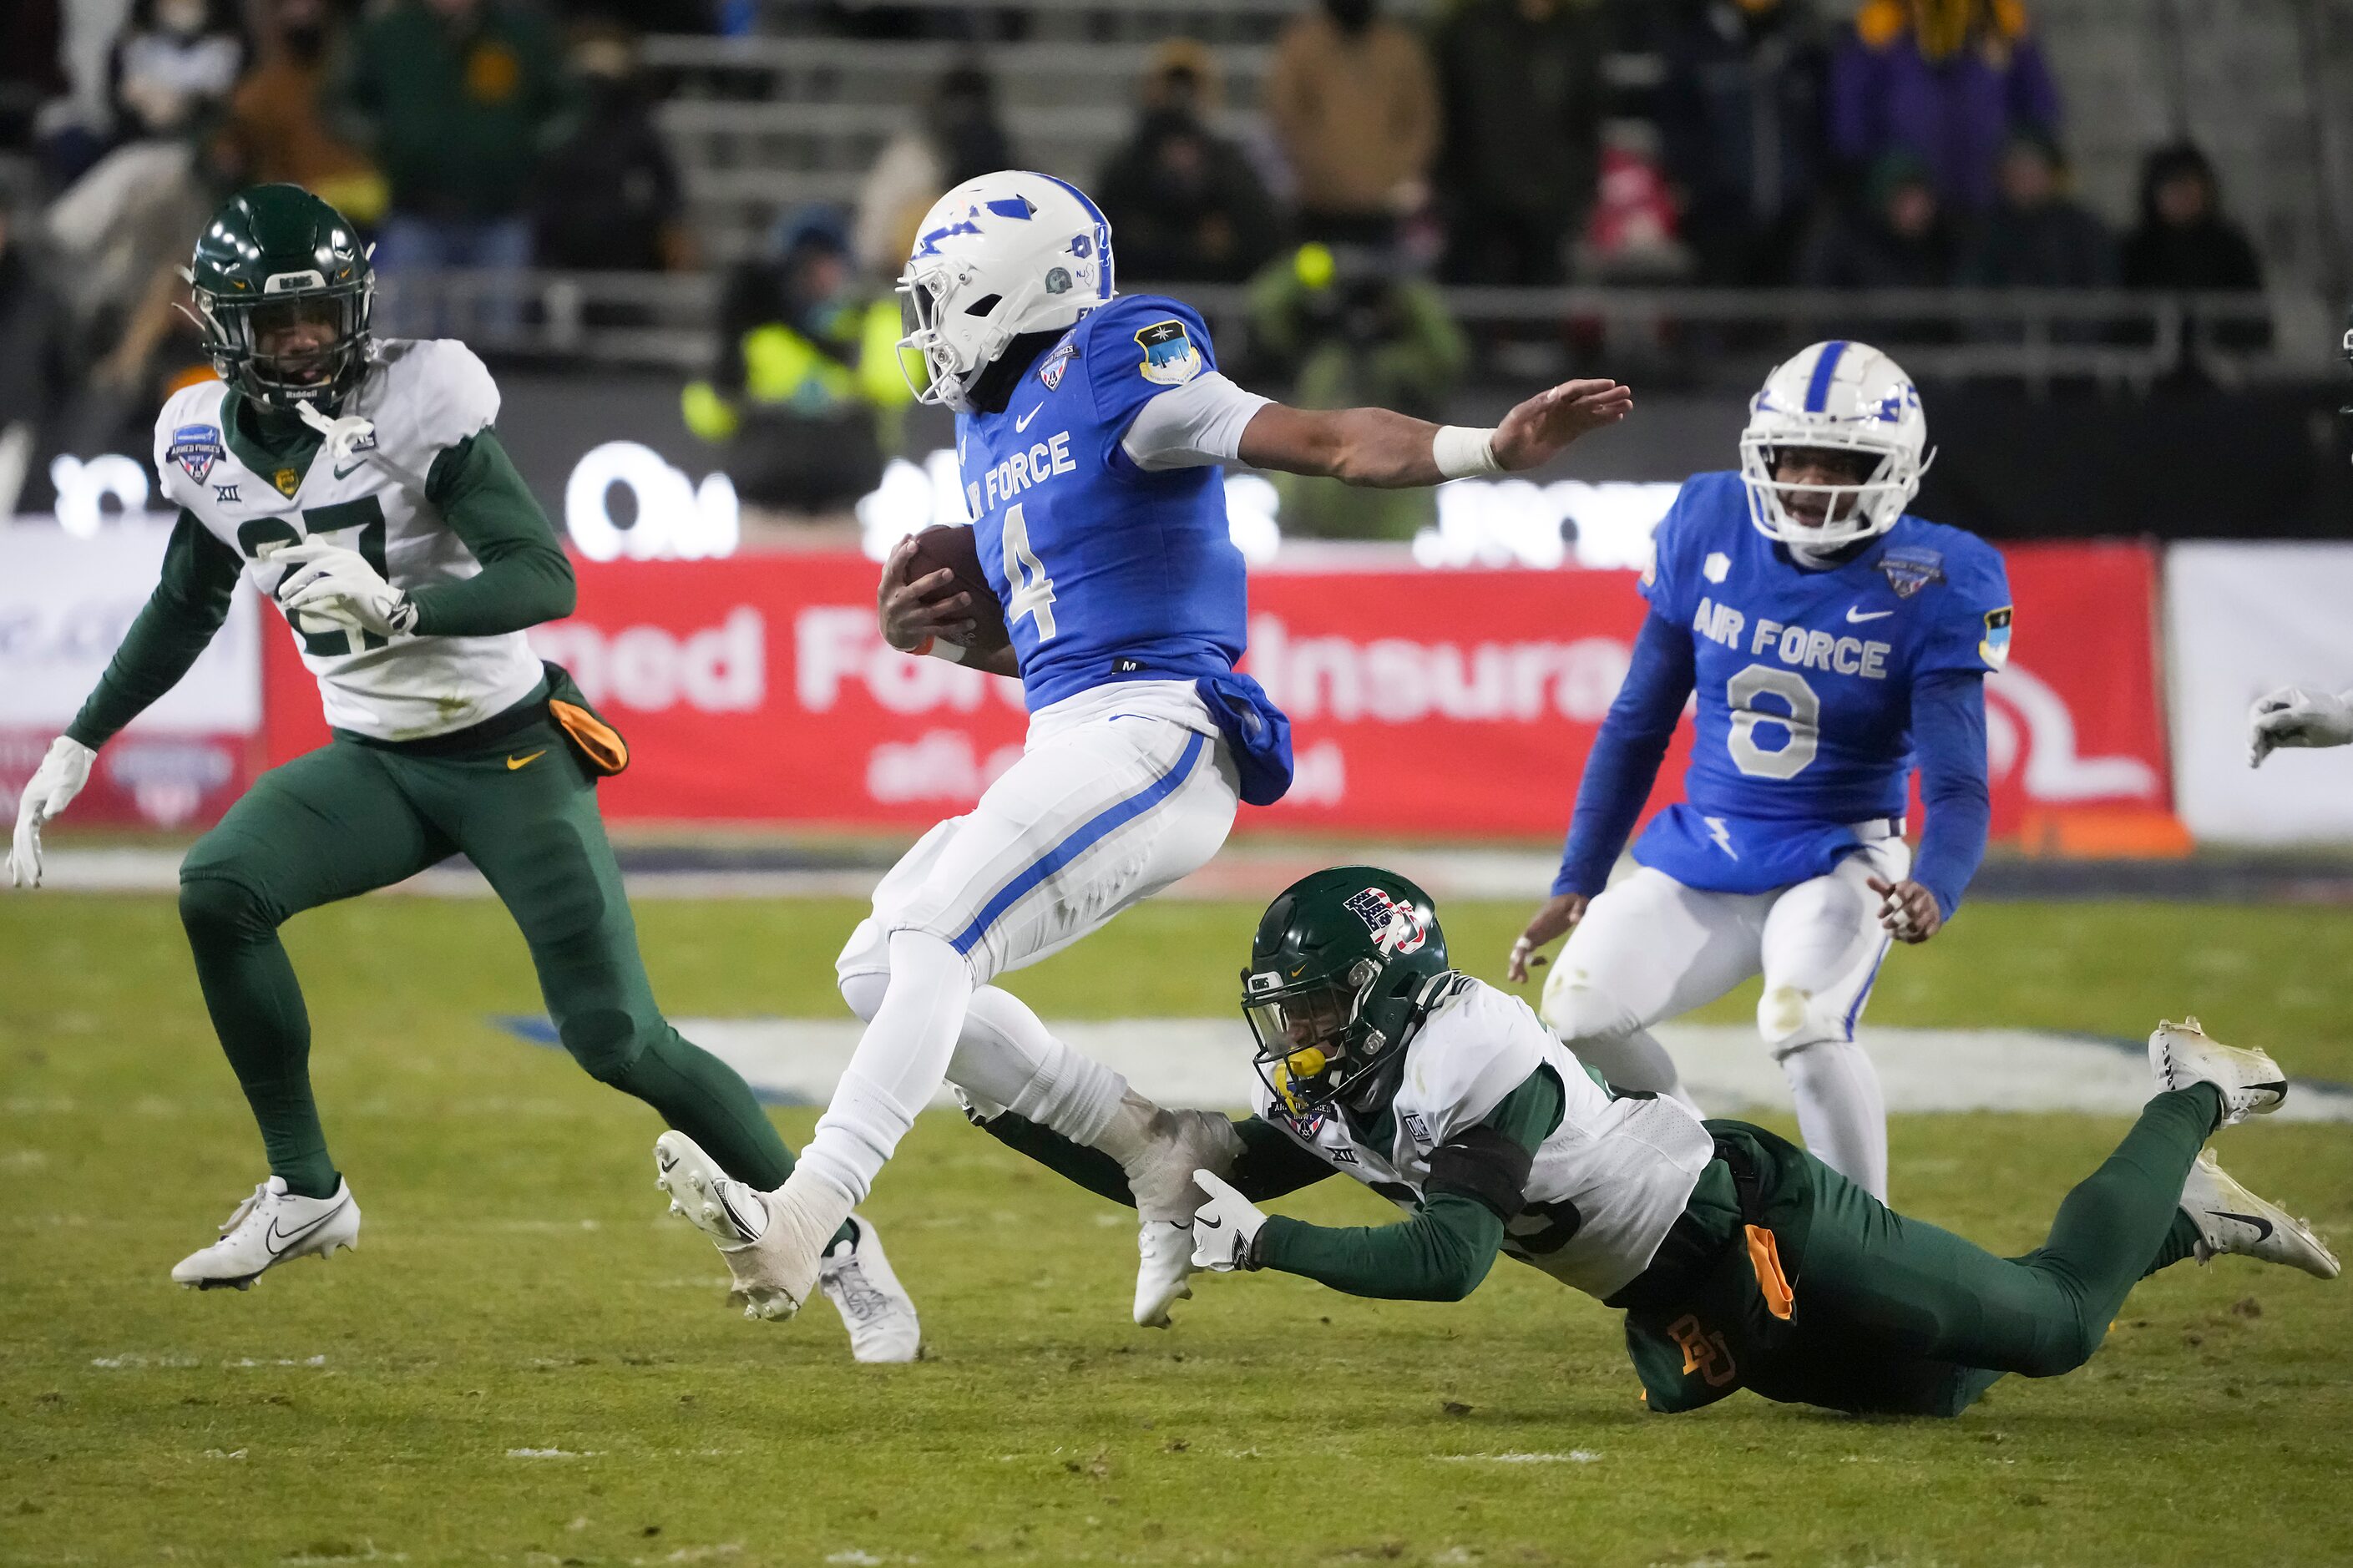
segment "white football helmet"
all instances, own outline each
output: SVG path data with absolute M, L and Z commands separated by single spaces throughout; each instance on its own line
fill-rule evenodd
M 978 375 L 1020 334 L 1067 328 L 1114 295 L 1110 226 L 1096 205 L 1074 185 L 1048 174 L 1006 170 L 970 180 L 945 194 L 925 215 L 906 268 L 896 281 L 902 301 L 902 369 L 914 384 L 907 352 L 920 354 L 929 369 L 929 384 L 915 388 L 918 400 L 964 411 Z
M 1860 342 L 1832 341 L 1812 344 L 1774 370 L 1750 405 L 1750 416 L 1740 439 L 1741 469 L 1753 524 L 1772 540 L 1816 552 L 1833 550 L 1892 529 L 1915 494 L 1934 454 L 1926 447 L 1926 421 L 1917 390 L 1905 371 L 1886 354 Z M 1786 485 L 1772 478 L 1776 451 L 1786 447 L 1853 450 L 1875 457 L 1875 464 L 1862 483 Z M 1783 500 L 1789 490 L 1825 497 L 1828 510 L 1820 526 L 1793 518 Z

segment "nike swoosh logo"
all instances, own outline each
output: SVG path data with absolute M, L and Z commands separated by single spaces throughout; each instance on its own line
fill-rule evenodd
M 1028 415 L 1017 418 L 1016 425 L 1017 433 L 1025 432 L 1029 424 L 1042 409 L 1043 405 L 1042 402 L 1031 409 Z
M 365 459 L 361 459 L 353 462 L 350 468 L 336 467 L 332 474 L 335 479 L 340 479 L 347 477 L 364 465 Z
M 2211 1215 L 2237 1221 L 2255 1228 L 2258 1233 L 2257 1240 L 2268 1239 L 2275 1229 L 2272 1222 L 2260 1216 L 2227 1211 L 2209 1211 Z
M 1197 1216 L 1194 1223 L 1198 1228 L 1222 1228 L 1222 1222 L 1210 1218 Z
M 545 754 L 545 747 L 520 759 L 511 755 L 506 760 L 507 768 L 511 771 L 519 770 Z
M 737 1206 L 733 1193 L 724 1186 L 721 1186 L 717 1194 L 731 1220 L 740 1234 L 755 1242 L 765 1232 L 766 1217 L 765 1212 L 757 1216 L 758 1224 L 752 1223 L 752 1217 Z
M 1862 623 L 1886 617 L 1895 613 L 1893 609 L 1864 613 L 1861 612 L 1857 606 L 1850 606 L 1846 613 L 1846 620 L 1850 623 Z
M 279 1231 L 277 1219 L 273 1215 L 265 1243 L 273 1257 L 282 1255 L 286 1249 L 313 1233 L 341 1212 L 342 1205 L 338 1205 L 296 1231 L 289 1233 Z

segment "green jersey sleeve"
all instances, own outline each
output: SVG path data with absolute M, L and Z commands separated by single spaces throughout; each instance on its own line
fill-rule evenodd
M 427 475 L 427 498 L 482 564 L 482 572 L 468 579 L 420 588 L 410 595 L 418 611 L 415 630 L 419 636 L 482 637 L 512 632 L 570 615 L 577 602 L 575 574 L 552 526 L 491 429 L 482 428 L 438 452 Z
M 1491 1270 L 1536 1150 L 1558 1124 L 1566 1105 L 1562 1085 L 1548 1068 L 1539 1068 L 1508 1094 L 1483 1121 L 1434 1152 L 1422 1207 L 1412 1218 L 1398 1225 L 1326 1228 L 1282 1215 L 1270 1216 L 1256 1242 L 1256 1266 L 1298 1274 L 1351 1294 L 1385 1299 L 1453 1300 L 1468 1296 Z
M 236 552 L 206 531 L 192 513 L 183 508 L 168 542 L 160 581 L 65 734 L 93 750 L 100 747 L 176 684 L 205 650 L 227 616 L 243 566 Z
M 1125 1207 L 1136 1206 L 1127 1179 L 1117 1161 L 1099 1150 L 1081 1145 L 1008 1110 L 988 1118 L 972 1117 L 976 1124 L 995 1138 L 1087 1190 Z M 1334 1174 L 1332 1168 L 1263 1120 L 1253 1117 L 1234 1123 L 1244 1147 L 1227 1179 L 1254 1203 L 1283 1194 Z

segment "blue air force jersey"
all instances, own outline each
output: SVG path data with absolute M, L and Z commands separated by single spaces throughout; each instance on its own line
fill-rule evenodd
M 1683 816 L 1836 826 L 1903 813 L 1913 761 L 1911 705 L 1914 685 L 1935 671 L 1985 673 L 2003 668 L 2010 645 L 2011 599 L 2000 554 L 1973 534 L 1907 515 L 1840 565 L 1807 570 L 1754 526 L 1739 474 L 1717 471 L 1691 478 L 1659 529 L 1641 589 L 1658 616 L 1689 627 L 1694 648 L 1696 725 Z M 1674 831 L 1662 819 L 1637 850 L 1637 859 L 1654 865 L 1652 838 Z
M 1247 616 L 1244 562 L 1229 539 L 1221 469 L 1214 464 L 1146 472 L 1128 458 L 1121 442 L 1148 400 L 1215 368 L 1207 330 L 1194 310 L 1166 297 L 1119 296 L 1088 314 L 1034 363 L 1002 412 L 959 414 L 956 443 L 981 563 L 1002 605 L 1031 711 L 1111 681 L 1157 679 L 1192 679 L 1228 673 L 1245 649 Z

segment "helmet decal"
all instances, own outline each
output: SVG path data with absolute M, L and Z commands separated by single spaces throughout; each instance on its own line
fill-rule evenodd
M 1395 956 L 1418 952 L 1429 939 L 1429 921 L 1410 904 L 1398 902 L 1388 893 L 1377 888 L 1368 888 L 1345 901 L 1345 907 L 1363 920 L 1384 955 Z

